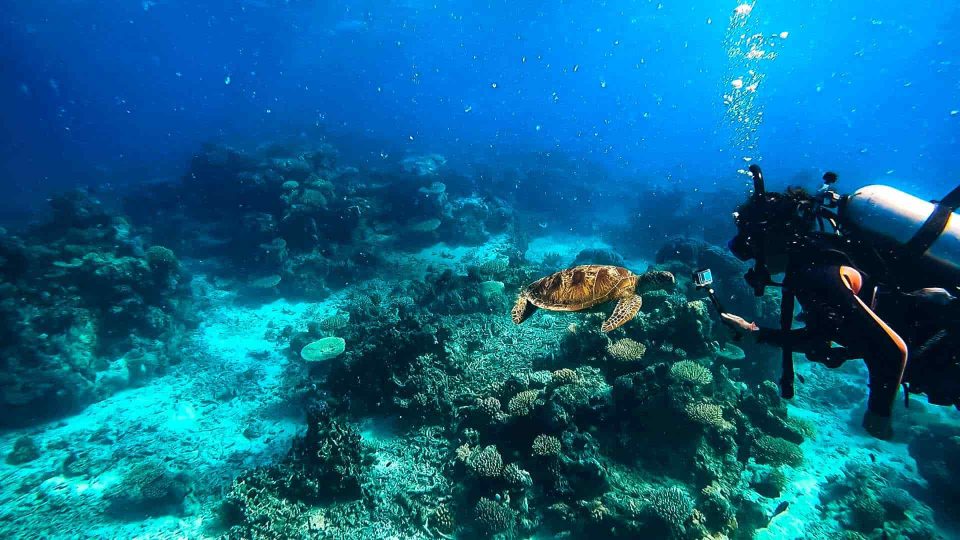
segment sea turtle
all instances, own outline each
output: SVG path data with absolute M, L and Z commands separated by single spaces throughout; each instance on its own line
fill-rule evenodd
M 612 331 L 633 318 L 643 304 L 639 293 L 647 289 L 661 288 L 676 282 L 672 273 L 663 271 L 650 271 L 637 276 L 624 267 L 604 265 L 583 265 L 566 269 L 536 281 L 522 290 L 511 312 L 513 320 L 516 324 L 522 323 L 538 308 L 556 311 L 580 311 L 608 301 L 619 300 L 609 318 L 604 321 L 601 327 L 602 332 Z

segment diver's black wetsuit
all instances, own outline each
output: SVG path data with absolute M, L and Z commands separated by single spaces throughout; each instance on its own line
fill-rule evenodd
M 908 354 L 905 341 L 872 310 L 874 288 L 864 276 L 855 270 L 847 257 L 835 251 L 804 250 L 808 255 L 794 253 L 790 258 L 783 285 L 785 290 L 793 293 L 804 310 L 806 327 L 787 331 L 760 328 L 757 335 L 757 341 L 783 346 L 789 344 L 794 351 L 806 353 L 811 360 L 823 363 L 830 367 L 837 367 L 849 358 L 863 358 L 866 362 L 870 379 L 868 411 L 876 415 L 889 417 L 907 364 Z M 843 345 L 843 349 L 831 348 L 831 341 Z

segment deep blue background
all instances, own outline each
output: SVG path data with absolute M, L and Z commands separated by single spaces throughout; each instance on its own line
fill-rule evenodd
M 623 177 L 659 182 L 666 178 L 706 188 L 716 182 L 741 182 L 734 172 L 742 163 L 730 140 L 733 132 L 723 121 L 722 93 L 730 87 L 724 37 L 735 2 L 533 0 L 361 2 L 298 0 L 139 1 L 6 0 L 0 30 L 0 130 L 0 208 L 7 213 L 44 198 L 51 190 L 77 184 L 132 183 L 180 175 L 191 152 L 210 139 L 258 143 L 277 137 L 339 132 L 368 137 L 387 152 L 436 151 L 463 158 L 551 147 L 606 164 Z M 766 110 L 757 154 L 769 177 L 780 184 L 830 168 L 840 172 L 848 187 L 883 180 L 933 198 L 960 180 L 960 114 L 960 42 L 954 38 L 960 12 L 955 2 L 924 0 L 909 2 L 840 1 L 784 2 L 758 0 L 750 17 L 766 33 L 789 32 L 776 60 L 764 64 L 766 76 L 756 99 Z

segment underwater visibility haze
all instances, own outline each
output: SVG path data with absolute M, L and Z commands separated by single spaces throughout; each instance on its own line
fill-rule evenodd
M 592 1 L 48 0 L 7 0 L 0 17 L 0 379 L 0 538 L 449 539 L 453 538 L 874 539 L 960 539 L 960 309 L 960 121 L 960 6 L 940 1 Z

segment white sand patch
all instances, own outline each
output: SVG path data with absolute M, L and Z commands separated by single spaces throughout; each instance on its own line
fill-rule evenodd
M 203 515 L 169 516 L 134 522 L 119 521 L 104 515 L 103 491 L 120 482 L 131 466 L 158 457 L 172 471 L 187 473 L 193 481 L 194 495 L 187 498 L 218 497 L 220 489 L 228 486 L 234 476 L 251 467 L 267 462 L 288 451 L 290 440 L 302 426 L 294 410 L 290 416 L 278 416 L 276 405 L 282 405 L 281 376 L 288 357 L 282 345 L 269 340 L 269 334 L 288 325 L 302 331 L 309 322 L 333 314 L 339 294 L 321 303 L 294 303 L 281 299 L 256 307 L 235 304 L 233 293 L 212 288 L 201 276 L 194 281 L 197 293 L 211 302 L 182 359 L 167 375 L 153 379 L 144 386 L 123 391 L 85 408 L 76 415 L 23 431 L 12 431 L 0 435 L 0 453 L 6 455 L 20 436 L 28 433 L 40 447 L 41 458 L 17 467 L 0 463 L 0 478 L 8 489 L 0 490 L 0 512 L 5 522 L 21 530 L 43 531 L 55 537 L 81 531 L 99 538 L 200 538 Z M 62 475 L 64 461 L 71 452 L 90 458 L 89 474 L 71 477 Z M 39 487 L 17 494 L 18 486 L 33 484 Z M 38 491 L 47 495 L 38 499 Z

